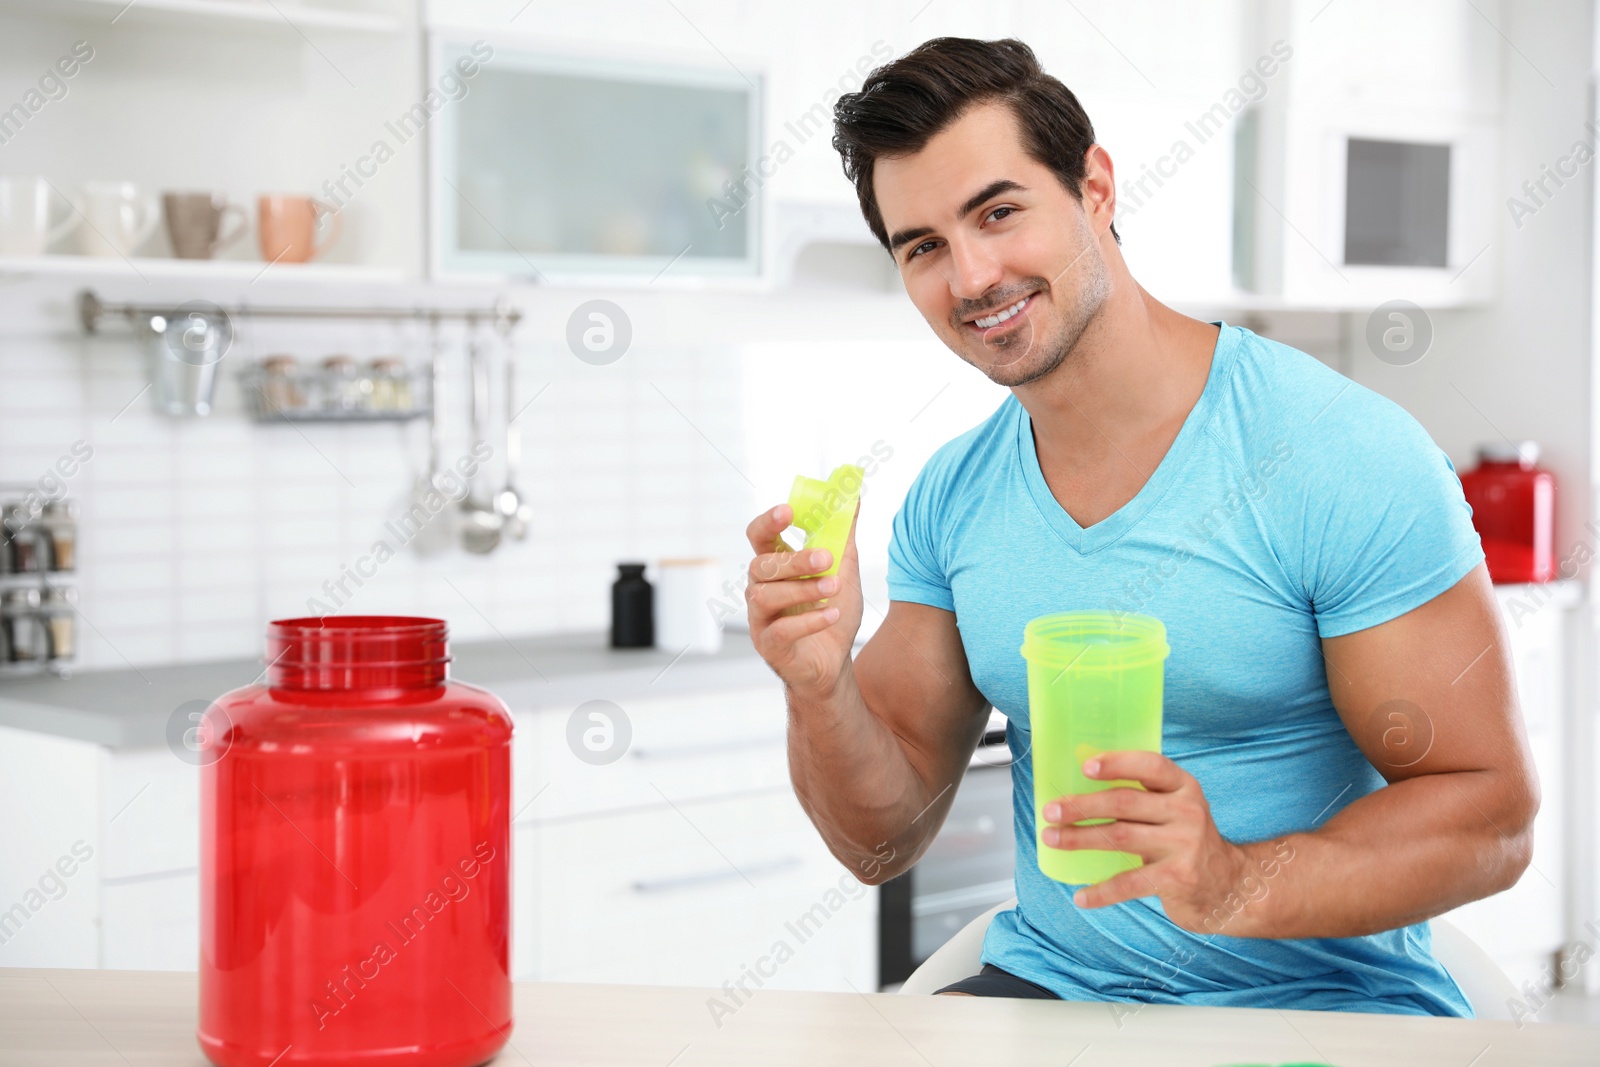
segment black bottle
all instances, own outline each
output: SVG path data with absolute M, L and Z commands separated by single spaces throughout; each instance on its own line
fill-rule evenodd
M 612 648 L 648 648 L 654 646 L 653 589 L 643 575 L 647 565 L 640 563 L 619 563 L 618 567 L 620 576 L 612 586 L 612 616 L 610 642 Z

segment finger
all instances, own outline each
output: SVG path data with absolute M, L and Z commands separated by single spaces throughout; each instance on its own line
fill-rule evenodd
M 1124 787 L 1118 787 L 1097 792 L 1064 797 L 1046 804 L 1043 810 L 1044 820 L 1050 824 L 1070 823 L 1091 818 L 1105 818 L 1151 824 L 1171 822 L 1172 813 L 1165 794 Z
M 797 605 L 812 603 L 836 594 L 841 586 L 836 575 L 818 579 L 797 579 L 779 582 L 767 582 L 748 586 L 746 596 L 753 609 L 753 615 L 763 620 L 776 616 Z
M 774 621 L 763 630 L 760 642 L 770 648 L 786 648 L 802 638 L 826 629 L 839 619 L 840 613 L 837 607 L 829 607 L 796 615 L 785 616 Z
M 747 538 L 753 550 L 759 554 L 777 551 L 785 551 L 787 547 L 779 535 L 791 525 L 793 516 L 791 507 L 784 502 L 754 518 L 747 527 Z
M 768 582 L 808 576 L 827 568 L 831 561 L 831 553 L 823 549 L 796 552 L 784 550 L 760 554 L 753 559 L 748 571 L 751 582 Z
M 1146 861 L 1154 861 L 1167 853 L 1166 828 L 1141 823 L 1125 822 L 1111 822 L 1089 826 L 1047 826 L 1041 832 L 1040 836 L 1044 846 L 1065 851 L 1094 850 L 1123 852 L 1139 856 Z
M 1170 759 L 1155 752 L 1136 750 L 1126 750 L 1103 753 L 1085 762 L 1083 772 L 1086 777 L 1098 780 L 1124 779 L 1139 782 L 1147 789 L 1158 792 L 1174 792 L 1193 779 Z
M 1155 885 L 1143 867 L 1121 873 L 1103 882 L 1081 888 L 1074 893 L 1073 901 L 1078 907 L 1086 909 L 1104 907 L 1140 898 L 1159 895 Z

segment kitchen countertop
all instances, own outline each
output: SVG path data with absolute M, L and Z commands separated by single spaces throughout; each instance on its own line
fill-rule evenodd
M 724 991 L 698 988 L 518 983 L 514 992 L 515 1025 L 509 1044 L 494 1064 L 635 1064 L 651 1067 L 870 1065 L 917 1067 L 977 1064 L 1069 1064 L 1078 1067 L 1213 1067 L 1220 1064 L 1338 1064 L 1347 1067 L 1518 1067 L 1592 1064 L 1597 1032 L 1587 1027 L 1365 1014 L 1149 1005 L 1114 1013 L 1107 1004 L 1000 999 L 759 990 L 743 1004 L 714 1020 L 707 1004 Z M 0 969 L 0 1062 L 10 1067 L 207 1067 L 194 1039 L 198 977 L 195 973 Z
M 452 643 L 451 678 L 491 689 L 514 710 L 550 705 L 571 705 L 598 698 L 615 700 L 777 682 L 742 630 L 729 630 L 718 654 L 679 654 L 654 649 L 618 650 L 609 648 L 604 633 L 581 633 Z M 165 746 L 167 725 L 175 710 L 187 702 L 211 699 L 261 678 L 263 662 L 240 659 L 169 666 L 76 672 L 65 679 L 47 675 L 0 680 L 0 725 L 123 749 Z

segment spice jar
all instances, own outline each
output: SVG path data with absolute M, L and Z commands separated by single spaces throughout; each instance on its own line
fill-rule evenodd
M 49 571 L 75 571 L 76 559 L 77 508 L 73 501 L 61 500 L 47 503 L 42 510 L 39 543 L 41 549 L 48 545 L 48 552 L 40 551 L 41 561 Z
M 30 512 L 24 505 L 11 505 L 3 509 L 3 524 L 7 547 L 5 558 L 7 573 L 34 573 L 39 570 L 38 529 Z
M 370 372 L 358 368 L 356 362 L 348 355 L 331 355 L 322 362 L 323 406 L 325 410 L 336 413 L 351 413 L 371 409 L 373 382 Z
M 508 950 L 511 717 L 500 700 L 485 690 L 449 680 L 446 623 L 424 618 L 348 616 L 279 620 L 268 627 L 265 682 L 232 691 L 211 704 L 200 722 L 198 759 L 201 775 L 199 1042 L 206 1056 L 222 1067 L 315 1067 L 361 1063 L 399 1063 L 462 1067 L 485 1063 L 503 1046 L 512 1024 Z
M 294 357 L 286 354 L 277 354 L 265 358 L 260 362 L 259 388 L 265 404 L 265 413 L 274 415 L 285 412 L 293 412 L 306 407 L 306 399 L 298 381 L 297 363 Z
M 33 663 L 43 659 L 46 653 L 46 643 L 40 615 L 40 596 L 38 588 L 11 588 L 0 595 L 0 629 L 3 629 L 8 661 L 14 663 Z
M 76 591 L 70 587 L 51 586 L 44 594 L 41 607 L 46 641 L 46 657 L 52 661 L 65 661 L 74 659 L 76 654 Z
M 410 376 L 405 364 L 396 357 L 379 357 L 370 364 L 373 384 L 372 405 L 375 410 L 387 412 L 406 412 L 412 410 L 413 404 Z

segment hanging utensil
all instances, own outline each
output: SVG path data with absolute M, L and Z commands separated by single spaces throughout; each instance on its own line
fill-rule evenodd
M 481 555 L 490 553 L 499 545 L 504 520 L 491 504 L 481 500 L 476 493 L 476 476 L 468 481 L 466 494 L 461 504 L 461 533 L 463 546 L 470 552 Z M 490 384 L 483 351 L 478 339 L 477 320 L 469 321 L 467 354 L 472 388 L 470 430 L 472 447 L 475 455 L 481 453 L 480 445 L 485 444 L 485 428 L 488 418 Z
M 521 464 L 522 442 L 521 431 L 513 425 L 518 413 L 515 406 L 515 352 L 510 342 L 509 329 L 502 327 L 505 368 L 506 472 L 506 483 L 494 499 L 495 509 L 502 518 L 505 533 L 516 540 L 525 540 L 530 532 L 533 520 L 533 510 L 531 504 L 516 487 L 515 480 Z
M 409 545 L 419 556 L 435 555 L 449 547 L 456 538 L 458 513 L 437 486 L 442 450 L 442 433 L 439 415 L 444 391 L 438 317 L 433 317 L 430 324 L 428 358 L 429 377 L 428 456 L 426 468 L 415 480 L 401 525 L 410 535 Z M 437 506 L 442 498 L 445 506 Z

